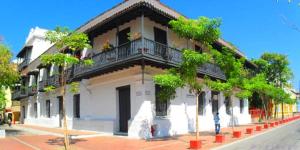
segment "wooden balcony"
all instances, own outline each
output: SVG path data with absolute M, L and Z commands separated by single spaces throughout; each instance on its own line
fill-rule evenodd
M 12 94 L 12 100 L 19 100 L 28 96 L 28 89 L 24 87 L 24 88 L 17 90 L 15 90 Z
M 39 85 L 38 88 L 39 92 L 44 92 L 44 88 L 48 86 L 48 83 L 46 79 L 41 80 L 43 81 L 39 81 Z
M 95 55 L 90 58 L 95 62 L 92 66 L 87 66 L 83 64 L 78 64 L 74 66 L 73 74 L 69 77 L 75 80 L 79 80 L 83 78 L 86 78 L 97 75 L 97 73 L 100 73 L 107 69 L 115 68 L 119 66 L 123 67 L 132 63 L 132 62 L 136 62 L 136 64 L 141 64 L 141 60 L 150 64 L 157 64 L 155 65 L 164 68 L 171 67 L 176 67 L 182 60 L 181 58 L 182 54 L 181 50 L 176 49 L 160 43 L 147 39 L 141 40 L 143 39 L 138 39 L 119 46 L 107 51 L 102 52 Z M 207 63 L 198 69 L 199 73 L 203 75 L 208 75 L 215 78 L 226 80 L 225 74 L 221 70 L 219 67 L 213 64 Z
M 47 81 L 48 81 L 48 86 L 54 86 L 55 88 L 60 87 L 61 83 L 61 80 L 59 79 L 61 79 L 59 74 L 54 74 L 56 75 L 51 75 L 53 76 L 49 77 Z
M 44 90 L 47 86 L 51 86 L 56 87 L 54 88 L 60 87 L 61 83 L 61 79 L 60 74 L 56 74 L 51 76 L 50 77 L 41 81 L 39 81 L 39 92 L 44 92 Z

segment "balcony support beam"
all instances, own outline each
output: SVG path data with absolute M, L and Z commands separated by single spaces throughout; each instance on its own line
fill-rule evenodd
M 142 12 L 141 15 L 141 33 L 142 45 L 145 45 L 144 40 L 144 12 Z M 142 56 L 144 53 L 144 48 L 142 48 Z

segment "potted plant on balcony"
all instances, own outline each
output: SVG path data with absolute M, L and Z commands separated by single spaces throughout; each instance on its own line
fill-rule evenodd
M 141 38 L 141 33 L 139 32 L 130 32 L 126 35 L 128 35 L 128 39 L 131 41 L 133 41 Z
M 108 41 L 110 40 L 105 40 L 107 41 L 103 44 L 102 49 L 103 52 L 108 51 L 113 49 L 115 47 Z

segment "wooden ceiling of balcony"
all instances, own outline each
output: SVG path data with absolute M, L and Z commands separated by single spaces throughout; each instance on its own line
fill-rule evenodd
M 147 3 L 138 3 L 128 8 L 123 11 L 115 13 L 116 14 L 111 17 L 106 19 L 106 20 L 91 28 L 87 31 L 86 32 L 89 36 L 92 39 L 97 36 L 102 34 L 110 30 L 128 22 L 132 20 L 142 16 L 143 13 L 145 18 L 146 17 L 162 25 L 167 26 L 169 21 L 172 19 L 176 19 L 175 18 L 169 15 L 158 9 Z

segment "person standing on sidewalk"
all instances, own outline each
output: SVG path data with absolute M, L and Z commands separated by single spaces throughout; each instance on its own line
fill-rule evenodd
M 219 134 L 220 132 L 220 119 L 218 111 L 214 117 L 215 126 L 215 130 L 216 134 Z

